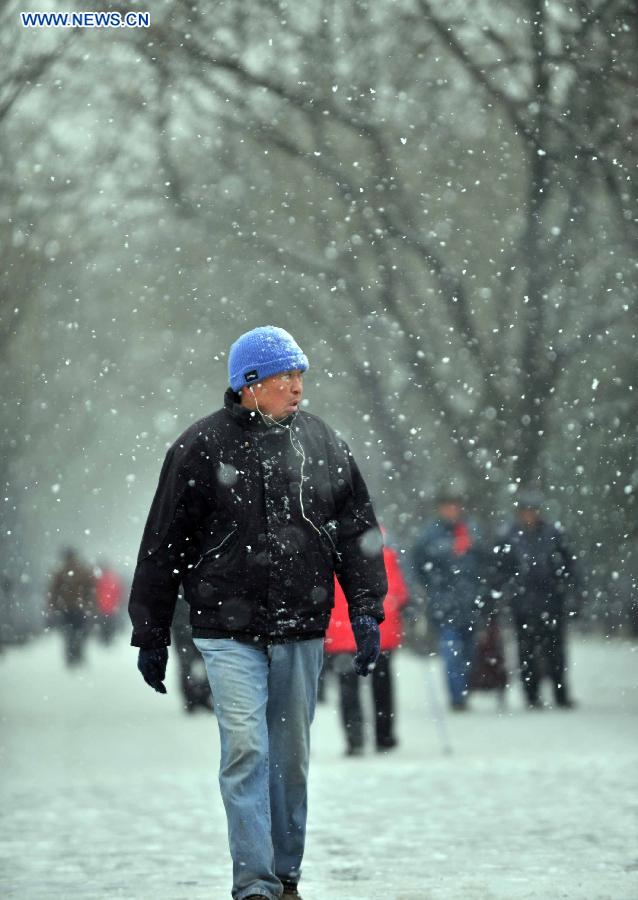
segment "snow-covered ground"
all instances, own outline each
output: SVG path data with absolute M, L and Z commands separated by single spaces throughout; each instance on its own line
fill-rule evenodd
M 472 712 L 445 718 L 454 752 L 443 754 L 440 729 L 433 720 L 432 696 L 443 697 L 439 665 L 404 652 L 396 656 L 400 747 L 390 755 L 344 758 L 333 683 L 315 721 L 308 839 L 302 886 L 305 900 L 504 900 L 569 898 L 623 900 L 638 898 L 638 648 L 627 641 L 574 640 L 571 655 L 572 682 L 581 706 L 573 711 L 524 712 L 517 686 L 509 692 L 507 709 L 499 712 L 492 694 L 475 698 Z M 51 637 L 0 656 L 1 776 L 0 896 L 10 898 L 129 898 L 133 900 L 214 900 L 230 896 L 230 868 L 223 811 L 217 788 L 218 736 L 212 715 L 185 716 L 180 709 L 174 669 L 170 672 L 168 697 L 161 697 L 146 687 L 135 669 L 135 653 L 123 640 L 110 650 L 92 645 L 85 670 L 66 672 L 57 638 Z

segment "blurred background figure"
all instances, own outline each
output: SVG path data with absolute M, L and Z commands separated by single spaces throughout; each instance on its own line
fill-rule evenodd
M 124 596 L 124 587 L 121 576 L 103 559 L 98 562 L 98 567 L 95 574 L 96 609 L 98 633 L 101 641 L 107 645 L 111 643 L 121 624 L 122 601 Z
M 3 574 L 0 578 L 0 608 L 3 614 L 0 620 L 0 652 L 13 641 L 13 611 L 15 588 L 13 580 L 7 575 Z
M 84 647 L 95 612 L 95 579 L 91 570 L 80 558 L 75 549 L 68 547 L 61 550 L 61 564 L 54 572 L 51 578 L 47 598 L 46 616 L 48 625 L 59 630 L 63 638 L 66 665 L 70 667 L 80 665 L 84 659 Z
M 383 553 L 388 582 L 388 590 L 384 603 L 385 621 L 380 625 L 381 639 L 381 652 L 371 676 L 373 702 L 376 749 L 381 752 L 394 748 L 397 744 L 395 733 L 396 718 L 391 665 L 392 652 L 400 646 L 402 637 L 401 610 L 409 600 L 408 589 L 401 570 L 396 552 L 386 544 Z M 360 679 L 352 667 L 356 646 L 349 618 L 347 603 L 339 582 L 335 578 L 335 603 L 326 635 L 325 648 L 329 670 L 335 673 L 339 686 L 341 716 L 347 744 L 346 755 L 353 756 L 362 755 L 364 746 L 364 720 L 359 685 Z
M 483 602 L 485 603 L 480 616 L 481 623 L 476 631 L 474 655 L 470 671 L 469 686 L 470 692 L 481 691 L 495 691 L 500 708 L 505 705 L 505 693 L 508 683 L 504 641 L 500 621 L 500 611 L 494 600 L 486 597 Z
M 580 598 L 569 608 L 569 597 L 575 598 L 579 584 L 573 555 L 566 545 L 562 531 L 542 517 L 543 497 L 539 491 L 531 489 L 520 491 L 515 521 L 504 530 L 498 545 L 497 560 L 505 595 L 511 604 L 513 620 L 518 647 L 520 675 L 528 709 L 541 709 L 540 686 L 544 674 L 551 680 L 556 705 L 567 709 L 574 705 L 566 680 L 566 630 L 568 617 L 579 612 Z
M 180 686 L 186 712 L 191 713 L 201 710 L 205 710 L 209 712 L 213 710 L 213 702 L 205 667 L 201 655 L 193 643 L 190 622 L 190 609 L 181 591 L 177 600 L 171 631 L 172 640 L 179 666 Z
M 477 525 L 468 519 L 464 513 L 462 496 L 458 492 L 444 491 L 437 498 L 437 516 L 424 529 L 415 542 L 412 557 L 415 575 L 426 592 L 426 606 L 429 622 L 438 632 L 440 654 L 445 667 L 451 708 L 456 711 L 466 711 L 471 667 L 475 652 L 475 630 L 479 621 L 482 600 L 485 593 L 485 578 L 486 558 Z

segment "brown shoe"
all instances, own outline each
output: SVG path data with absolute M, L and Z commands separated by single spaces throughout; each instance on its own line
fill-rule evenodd
M 284 890 L 283 889 L 282 900 L 304 900 L 299 893 L 296 884 L 291 882 L 282 882 Z

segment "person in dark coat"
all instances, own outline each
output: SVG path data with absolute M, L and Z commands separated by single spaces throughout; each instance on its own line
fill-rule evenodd
M 289 333 L 268 325 L 241 335 L 229 352 L 229 382 L 223 408 L 190 426 L 168 450 L 144 533 L 128 606 L 133 625 L 132 645 L 140 647 L 138 665 L 146 681 L 162 694 L 175 603 L 180 583 L 189 604 L 193 638 L 206 664 L 221 741 L 220 787 L 227 815 L 235 899 L 296 897 L 305 839 L 310 725 L 314 714 L 324 637 L 333 603 L 335 573 L 345 593 L 358 650 L 354 663 L 358 675 L 368 675 L 379 656 L 379 630 L 387 585 L 382 552 L 382 539 L 364 480 L 347 445 L 319 418 L 300 409 L 307 358 Z
M 95 616 L 95 579 L 92 571 L 80 558 L 78 552 L 69 546 L 61 551 L 61 564 L 52 575 L 47 594 L 46 618 L 49 625 L 60 630 L 64 641 L 65 662 L 71 668 L 80 665 L 84 660 L 84 650 L 90 627 Z
M 415 542 L 412 558 L 416 578 L 425 590 L 429 620 L 439 634 L 439 649 L 446 671 L 451 708 L 455 711 L 464 711 L 467 707 L 470 671 L 475 650 L 475 634 L 485 591 L 485 554 L 478 528 L 464 513 L 462 496 L 454 492 L 443 492 L 437 499 L 437 517 L 427 525 Z
M 525 490 L 520 493 L 517 506 L 516 521 L 506 528 L 499 541 L 496 557 L 504 591 L 510 602 L 518 647 L 520 675 L 527 705 L 531 709 L 541 708 L 540 689 L 542 675 L 546 674 L 551 681 L 556 705 L 567 709 L 574 705 L 568 688 L 566 670 L 566 629 L 570 611 L 568 599 L 579 588 L 574 556 L 567 546 L 561 528 L 544 520 L 541 513 L 543 502 L 542 494 L 535 490 Z

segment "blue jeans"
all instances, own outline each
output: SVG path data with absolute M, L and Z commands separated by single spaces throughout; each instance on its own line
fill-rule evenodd
M 275 900 L 282 895 L 282 880 L 297 883 L 305 844 L 310 725 L 314 716 L 318 683 L 323 657 L 323 639 L 315 639 L 261 647 L 229 639 L 198 639 L 194 641 L 204 660 L 211 688 L 221 741 L 220 788 L 227 816 L 230 852 L 233 862 L 233 899 L 240 900 L 253 893 Z
M 442 625 L 440 630 L 439 643 L 440 652 L 446 671 L 449 692 L 452 703 L 461 703 L 467 698 L 470 670 L 474 653 L 474 632 L 468 628 L 458 628 L 448 625 Z

